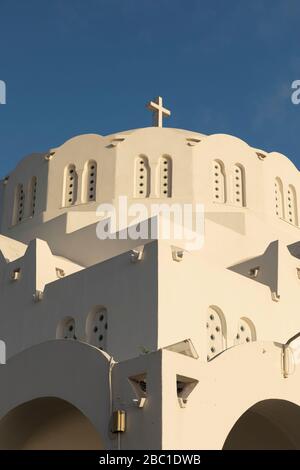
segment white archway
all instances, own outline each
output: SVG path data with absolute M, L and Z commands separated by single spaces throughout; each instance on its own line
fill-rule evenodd
M 300 406 L 287 400 L 277 399 L 267 399 L 257 403 L 247 410 L 236 422 L 229 433 L 225 441 L 223 448 L 225 450 L 275 450 L 300 449 Z
M 7 413 L 0 421 L 0 449 L 25 450 L 83 450 L 104 449 L 103 443 L 96 429 L 88 419 L 78 408 L 66 401 L 55 397 L 45 397 L 34 399 L 20 405 Z

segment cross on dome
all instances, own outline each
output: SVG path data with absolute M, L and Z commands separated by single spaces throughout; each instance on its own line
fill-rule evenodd
M 151 101 L 147 104 L 147 108 L 152 111 L 153 111 L 153 125 L 157 127 L 163 127 L 163 117 L 169 117 L 171 114 L 170 110 L 167 109 L 163 107 L 163 102 L 162 97 L 158 96 L 154 101 Z

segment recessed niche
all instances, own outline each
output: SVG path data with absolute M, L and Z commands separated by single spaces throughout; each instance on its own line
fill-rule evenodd
M 141 408 L 143 407 L 146 401 L 147 395 L 147 377 L 146 373 L 142 373 L 137 375 L 129 377 L 128 379 L 131 386 L 134 392 L 135 396 L 135 398 L 133 398 L 133 404 Z
M 249 318 L 243 317 L 239 320 L 238 324 L 237 331 L 234 341 L 235 346 L 236 345 L 246 343 L 257 340 L 256 339 L 256 332 L 255 327 L 253 323 Z
M 61 320 L 58 325 L 57 329 L 57 333 L 56 335 L 57 339 L 77 339 L 76 333 L 75 322 L 74 318 L 69 316 Z
M 87 318 L 86 325 L 86 332 L 87 342 L 92 345 L 97 347 L 101 350 L 107 350 L 107 340 L 108 322 L 107 309 L 103 306 L 95 306 L 89 314 Z
M 225 191 L 225 173 L 224 166 L 223 162 L 217 160 L 212 161 L 213 169 L 212 167 L 213 172 L 212 179 L 213 197 L 213 201 L 217 203 L 224 203 L 226 198 Z
M 218 307 L 209 307 L 207 315 L 206 325 L 207 339 L 207 360 L 210 360 L 221 352 L 226 348 L 226 324 L 224 315 Z
M 197 385 L 199 381 L 196 379 L 180 375 L 176 375 L 176 388 L 179 405 L 183 408 L 187 405 L 188 399 L 190 395 Z

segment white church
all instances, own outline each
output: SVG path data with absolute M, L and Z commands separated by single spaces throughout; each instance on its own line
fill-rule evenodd
M 284 155 L 254 148 L 238 138 L 224 134 L 207 135 L 187 130 L 163 127 L 163 117 L 170 115 L 160 97 L 147 105 L 154 113 L 153 126 L 103 136 L 91 134 L 77 136 L 46 153 L 34 153 L 23 159 L 12 172 L 1 181 L 0 281 L 1 285 L 0 339 L 6 344 L 6 363 L 0 366 L 0 449 L 300 449 L 300 338 L 300 226 L 299 201 L 300 175 L 293 163 Z M 97 236 L 97 227 L 108 220 L 98 215 L 100 204 L 114 204 L 125 195 L 129 204 L 141 204 L 148 209 L 153 203 L 203 205 L 203 244 L 192 250 L 187 240 L 162 237 L 159 231 L 143 239 L 120 237 L 102 239 Z M 158 214 L 151 218 L 158 223 L 163 218 Z M 143 219 L 138 226 L 148 224 L 150 219 Z M 127 228 L 124 224 L 116 235 Z

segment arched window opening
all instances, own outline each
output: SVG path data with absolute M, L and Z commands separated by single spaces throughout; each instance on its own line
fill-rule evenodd
M 36 199 L 37 183 L 37 179 L 34 175 L 31 179 L 29 186 L 29 216 L 34 216 L 36 207 Z
M 208 309 L 206 326 L 207 332 L 207 360 L 209 361 L 217 355 L 226 349 L 226 324 L 225 317 L 223 313 L 219 308 L 211 305 Z
M 252 321 L 245 317 L 241 317 L 238 323 L 238 327 L 236 336 L 234 342 L 236 345 L 244 343 L 250 343 L 248 342 L 256 341 L 256 332 L 255 327 Z
M 142 198 L 149 197 L 150 193 L 150 170 L 148 158 L 144 156 L 139 156 L 135 162 L 135 197 Z
M 232 203 L 236 206 L 240 207 L 244 207 L 246 205 L 245 202 L 245 175 L 244 168 L 239 164 L 235 164 L 232 169 L 231 182 L 232 183 L 231 194 Z
M 76 170 L 76 166 L 74 164 L 70 164 L 65 168 L 64 187 L 64 206 L 66 207 L 71 206 L 75 204 L 77 199 L 78 177 Z
M 84 202 L 90 202 L 96 200 L 96 195 L 97 173 L 97 164 L 95 161 L 91 160 L 86 163 L 85 168 L 83 175 L 84 180 L 83 185 L 84 195 L 84 199 L 83 197 Z
M 75 322 L 74 318 L 68 316 L 60 321 L 57 328 L 56 337 L 58 339 L 77 339 L 76 335 L 75 326 Z
M 159 165 L 159 194 L 161 198 L 165 198 L 173 196 L 172 195 L 172 159 L 168 156 L 164 156 L 160 158 Z
M 23 220 L 24 216 L 25 202 L 25 194 L 23 186 L 23 184 L 18 184 L 15 189 L 14 201 L 13 222 L 14 225 L 19 223 Z
M 290 223 L 294 225 L 298 226 L 298 216 L 297 201 L 297 197 L 295 188 L 292 184 L 288 186 L 287 197 L 287 209 L 286 220 Z
M 213 187 L 213 202 L 218 203 L 225 203 L 226 201 L 225 175 L 224 165 L 222 161 L 216 160 L 215 160 L 211 163 L 213 163 L 213 182 L 212 180 Z
M 101 350 L 107 350 L 107 338 L 108 322 L 107 309 L 102 306 L 97 306 L 92 309 L 87 318 L 86 325 L 86 334 L 87 342 L 92 345 L 95 346 Z
M 278 217 L 282 219 L 286 218 L 285 217 L 284 202 L 283 185 L 281 180 L 278 176 L 275 180 L 275 212 Z

